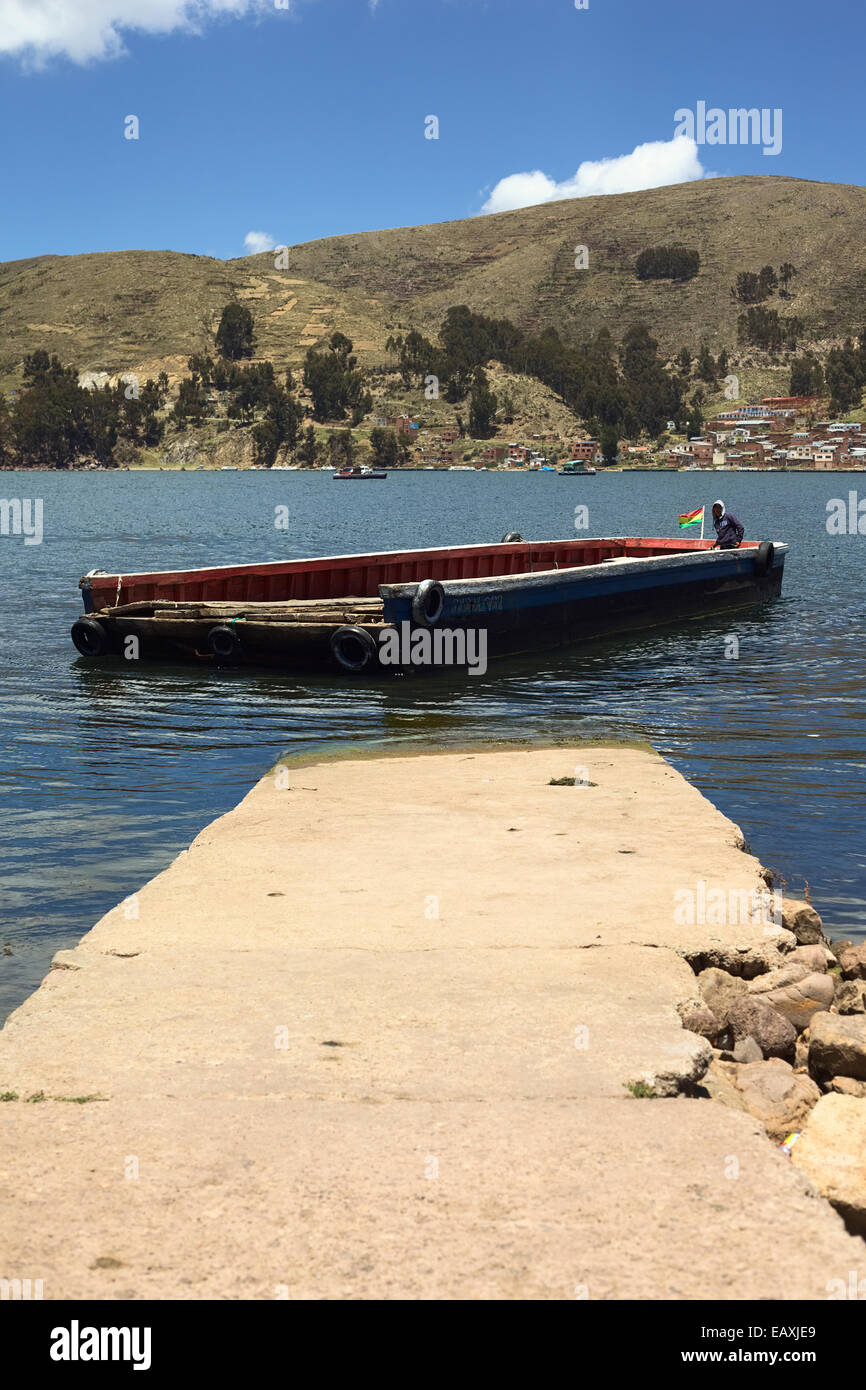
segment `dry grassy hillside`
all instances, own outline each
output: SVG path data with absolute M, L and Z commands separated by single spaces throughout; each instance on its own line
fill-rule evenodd
M 566 337 L 581 338 L 606 325 L 617 338 L 630 321 L 644 317 L 669 351 L 707 341 L 715 349 L 736 344 L 736 309 L 728 290 L 738 272 L 791 261 L 798 270 L 791 301 L 770 301 L 784 313 L 797 313 L 815 340 L 837 337 L 866 323 L 866 250 L 860 233 L 866 217 L 866 189 L 766 176 L 713 180 L 632 194 L 581 199 L 463 221 L 328 238 L 291 248 L 289 269 L 277 271 L 270 253 L 227 262 L 169 252 L 133 251 L 65 257 L 45 256 L 0 265 L 0 382 L 14 383 L 24 354 L 39 345 L 88 370 L 183 373 L 188 354 L 207 345 L 217 311 L 235 295 L 256 315 L 260 357 L 299 363 L 307 347 L 338 328 L 352 336 L 362 362 L 382 361 L 388 332 L 413 325 L 434 336 L 446 308 L 459 302 L 535 329 L 552 323 Z M 639 251 L 676 240 L 701 251 L 700 275 L 686 284 L 638 281 L 632 266 Z M 589 248 L 589 270 L 574 269 L 574 248 L 582 244 Z

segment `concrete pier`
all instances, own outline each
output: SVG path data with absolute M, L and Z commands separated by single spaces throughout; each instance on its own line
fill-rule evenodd
M 289 762 L 264 778 L 236 809 L 207 827 L 167 871 L 139 888 L 66 953 L 0 1034 L 0 1093 L 18 1097 L 0 1104 L 0 1276 L 44 1280 L 45 1298 L 191 1298 L 826 1299 L 829 1281 L 866 1273 L 866 1250 L 751 1118 L 696 1095 L 710 1045 L 681 1027 L 676 1005 L 698 992 L 686 956 L 711 938 L 732 950 L 767 946 L 760 927 L 683 921 L 683 895 L 753 890 L 763 883 L 737 829 L 651 749 L 581 745 Z

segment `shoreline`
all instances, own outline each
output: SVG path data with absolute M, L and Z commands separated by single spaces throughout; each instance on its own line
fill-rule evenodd
M 31 467 L 0 467 L 0 472 L 17 473 L 48 473 L 71 474 L 101 472 L 111 474 L 149 472 L 239 472 L 260 471 L 266 473 L 281 473 L 289 472 L 313 475 L 334 472 L 330 465 L 312 468 L 236 466 L 202 465 L 193 467 L 150 465 L 137 466 L 61 468 Z M 788 467 L 750 467 L 672 468 L 664 466 L 597 466 L 595 476 L 626 473 L 671 475 L 685 473 L 691 475 L 705 473 L 743 473 L 751 475 L 778 474 L 806 474 L 822 477 L 864 473 L 866 468 L 866 464 L 845 468 L 838 467 L 819 469 L 798 466 Z M 470 473 L 482 472 L 512 476 L 528 476 L 557 470 L 486 467 L 472 467 L 456 469 L 436 465 L 392 467 L 386 470 L 390 474 L 432 472 L 445 474 L 451 472 Z M 576 473 L 576 477 L 593 476 Z
M 102 918 L 73 950 L 58 952 L 43 985 L 11 1015 L 0 1037 L 0 1093 L 19 1098 L 0 1106 L 8 1164 L 2 1182 L 7 1212 L 0 1259 L 5 1275 L 44 1277 L 47 1298 L 572 1297 L 575 1283 L 607 1298 L 823 1298 L 828 1280 L 866 1269 L 866 1249 L 808 1183 L 752 1114 L 700 1094 L 711 1068 L 785 1068 L 785 1061 L 724 1062 L 703 1033 L 712 1032 L 701 971 L 738 979 L 737 995 L 822 945 L 812 909 L 787 904 L 783 925 L 675 921 L 677 893 L 766 891 L 766 871 L 745 851 L 739 830 L 646 745 L 575 744 L 309 753 L 280 761 L 233 810 L 208 826 L 170 866 Z M 833 1093 L 816 1110 L 864 1114 L 866 1099 Z M 803 1143 L 803 1168 L 820 1175 L 814 1142 Z M 737 1181 L 724 1171 L 729 1156 L 737 1156 Z M 10 1174 L 30 1175 L 24 1192 Z

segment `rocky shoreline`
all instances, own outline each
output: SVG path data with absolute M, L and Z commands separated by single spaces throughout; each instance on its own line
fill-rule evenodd
M 826 939 L 820 915 L 807 903 L 781 898 L 781 927 L 767 930 L 767 945 L 745 945 L 738 949 L 712 942 L 705 951 L 685 953 L 696 975 L 697 993 L 678 1006 L 684 1028 L 708 1040 L 714 1054 L 700 1084 L 700 1093 L 755 1117 L 840 1214 L 851 1233 L 866 1237 L 866 944 Z

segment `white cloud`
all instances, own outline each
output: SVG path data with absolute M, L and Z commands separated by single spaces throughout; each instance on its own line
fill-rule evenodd
M 275 0 L 0 0 L 0 54 L 19 56 L 26 61 L 37 64 L 51 58 L 63 56 L 80 63 L 117 56 L 125 51 L 123 33 L 135 31 L 152 34 L 166 34 L 178 30 L 197 32 L 209 20 L 221 17 L 238 17 L 255 12 L 275 12 Z
M 244 244 L 249 254 L 257 254 L 274 250 L 277 244 L 270 234 L 260 231 L 251 231 L 246 234 Z
M 495 213 L 555 201 L 594 195 L 631 192 L 701 179 L 707 175 L 698 158 L 698 148 L 694 140 L 684 136 L 676 136 L 670 141 L 648 142 L 635 148 L 630 154 L 582 163 L 573 178 L 558 183 L 540 170 L 507 176 L 498 182 L 482 208 L 483 213 Z

